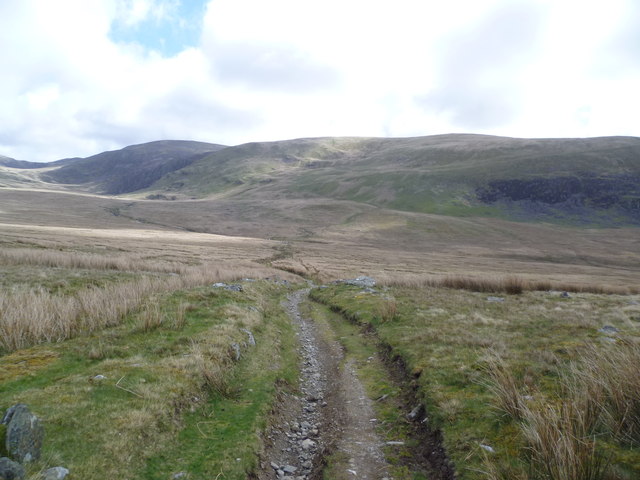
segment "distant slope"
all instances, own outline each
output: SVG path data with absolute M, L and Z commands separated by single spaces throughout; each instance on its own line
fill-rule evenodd
M 398 210 L 460 216 L 490 216 L 511 219 L 612 226 L 630 224 L 640 225 L 640 139 L 633 137 L 609 137 L 582 139 L 521 139 L 465 134 L 452 134 L 402 139 L 368 138 L 322 138 L 246 144 L 212 153 L 186 167 L 166 175 L 150 187 L 149 191 L 178 193 L 199 197 L 225 192 L 243 199 L 304 198 L 317 197 L 355 201 Z
M 108 194 L 120 194 L 132 192 L 146 188 L 166 174 L 189 165 L 210 153 L 225 148 L 221 145 L 199 142 L 165 140 L 130 146 L 120 150 L 105 152 L 84 159 L 69 159 L 57 162 L 61 167 L 43 174 L 45 180 L 56 183 L 77 185 L 94 192 Z
M 12 158 L 6 156 L 0 155 L 0 166 L 19 169 L 32 169 L 43 168 L 49 165 L 46 163 L 39 163 L 20 160 L 16 160 Z

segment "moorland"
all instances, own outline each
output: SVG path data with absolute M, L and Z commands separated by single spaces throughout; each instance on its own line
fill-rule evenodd
M 270 478 L 268 430 L 277 422 L 284 396 L 300 396 L 298 329 L 282 304 L 291 292 L 311 287 L 300 313 L 318 326 L 325 341 L 338 343 L 344 354 L 339 364 L 354 369 L 373 407 L 391 478 L 448 478 L 441 458 L 429 460 L 427 436 L 436 437 L 458 479 L 632 479 L 640 476 L 640 345 L 640 139 L 629 137 L 578 139 L 519 139 L 473 135 L 441 135 L 406 139 L 324 138 L 255 143 L 231 147 L 201 142 L 159 141 L 101 154 L 37 164 L 0 156 L 0 410 L 23 402 L 44 420 L 46 438 L 41 459 L 26 467 L 32 479 L 49 466 L 66 465 L 73 478 L 248 478 Z M 337 440 L 328 438 L 310 478 L 354 478 Z M 376 279 L 374 288 L 334 282 L 363 275 Z M 419 405 L 419 422 L 407 415 Z M 427 424 L 426 434 L 414 424 Z

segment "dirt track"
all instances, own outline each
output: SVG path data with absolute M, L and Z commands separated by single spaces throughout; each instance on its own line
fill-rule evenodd
M 332 470 L 336 479 L 361 479 L 380 480 L 388 478 L 387 467 L 381 449 L 382 441 L 375 432 L 373 408 L 350 362 L 343 363 L 343 351 L 336 341 L 327 341 L 320 333 L 316 325 L 301 315 L 299 305 L 306 297 L 309 290 L 301 290 L 289 295 L 286 308 L 293 321 L 297 324 L 302 362 L 300 385 L 301 396 L 283 396 L 276 416 L 276 421 L 266 436 L 267 448 L 258 477 L 262 480 L 276 478 L 310 480 L 321 478 L 327 455 L 332 454 Z

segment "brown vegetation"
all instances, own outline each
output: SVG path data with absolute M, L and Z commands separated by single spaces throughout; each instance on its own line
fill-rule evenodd
M 536 398 L 524 395 L 503 361 L 496 355 L 490 356 L 486 363 L 487 374 L 489 378 L 488 387 L 494 394 L 498 407 L 518 422 L 527 451 L 529 479 L 597 480 L 608 477 L 608 459 L 599 444 L 599 438 L 609 438 L 627 445 L 640 445 L 640 380 L 637 374 L 640 364 L 640 345 L 632 341 L 621 341 L 606 348 L 588 347 L 579 360 L 570 366 L 569 373 L 560 375 L 563 394 L 560 398 Z M 489 478 L 500 478 L 495 465 L 488 465 Z
M 591 283 L 580 284 L 534 279 L 527 279 L 513 275 L 504 276 L 490 275 L 480 277 L 461 275 L 449 275 L 441 276 L 429 275 L 425 276 L 408 274 L 400 275 L 387 274 L 379 277 L 379 284 L 390 286 L 418 288 L 431 287 L 440 287 L 490 293 L 520 294 L 524 291 L 564 291 L 569 292 L 626 295 L 640 293 L 640 288 L 633 286 L 624 287 Z
M 221 265 L 205 265 L 185 269 L 182 275 L 152 277 L 144 276 L 136 280 L 108 285 L 102 288 L 85 288 L 72 295 L 64 296 L 50 293 L 42 289 L 17 290 L 0 293 L 0 350 L 12 351 L 42 342 L 58 342 L 72 337 L 84 332 L 89 332 L 119 324 L 131 312 L 137 310 L 150 295 L 222 281 L 231 281 L 247 277 L 262 278 L 274 275 L 274 270 L 261 266 L 235 268 L 230 263 Z M 140 327 L 146 331 L 163 321 L 161 314 L 152 308 L 143 315 Z

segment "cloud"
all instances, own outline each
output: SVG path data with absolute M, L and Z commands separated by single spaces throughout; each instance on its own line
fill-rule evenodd
M 638 3 L 632 0 L 611 0 L 605 5 L 600 2 L 533 0 L 449 0 L 357 0 L 345 1 L 253 0 L 214 0 L 204 3 L 169 0 L 60 0 L 23 0 L 19 2 L 0 2 L 2 85 L 0 92 L 0 154 L 36 161 L 87 155 L 136 143 L 166 138 L 194 139 L 226 144 L 323 135 L 404 136 L 464 131 L 515 136 L 640 135 L 635 116 L 640 104 L 636 91 L 640 81 Z
M 457 32 L 441 42 L 443 46 L 438 59 L 436 85 L 430 92 L 419 100 L 425 110 L 445 113 L 456 126 L 468 129 L 483 129 L 508 125 L 518 113 L 518 100 L 526 88 L 526 80 L 523 76 L 523 66 L 537 54 L 541 34 L 544 27 L 545 13 L 539 5 L 522 3 L 509 3 L 491 11 L 472 28 Z

